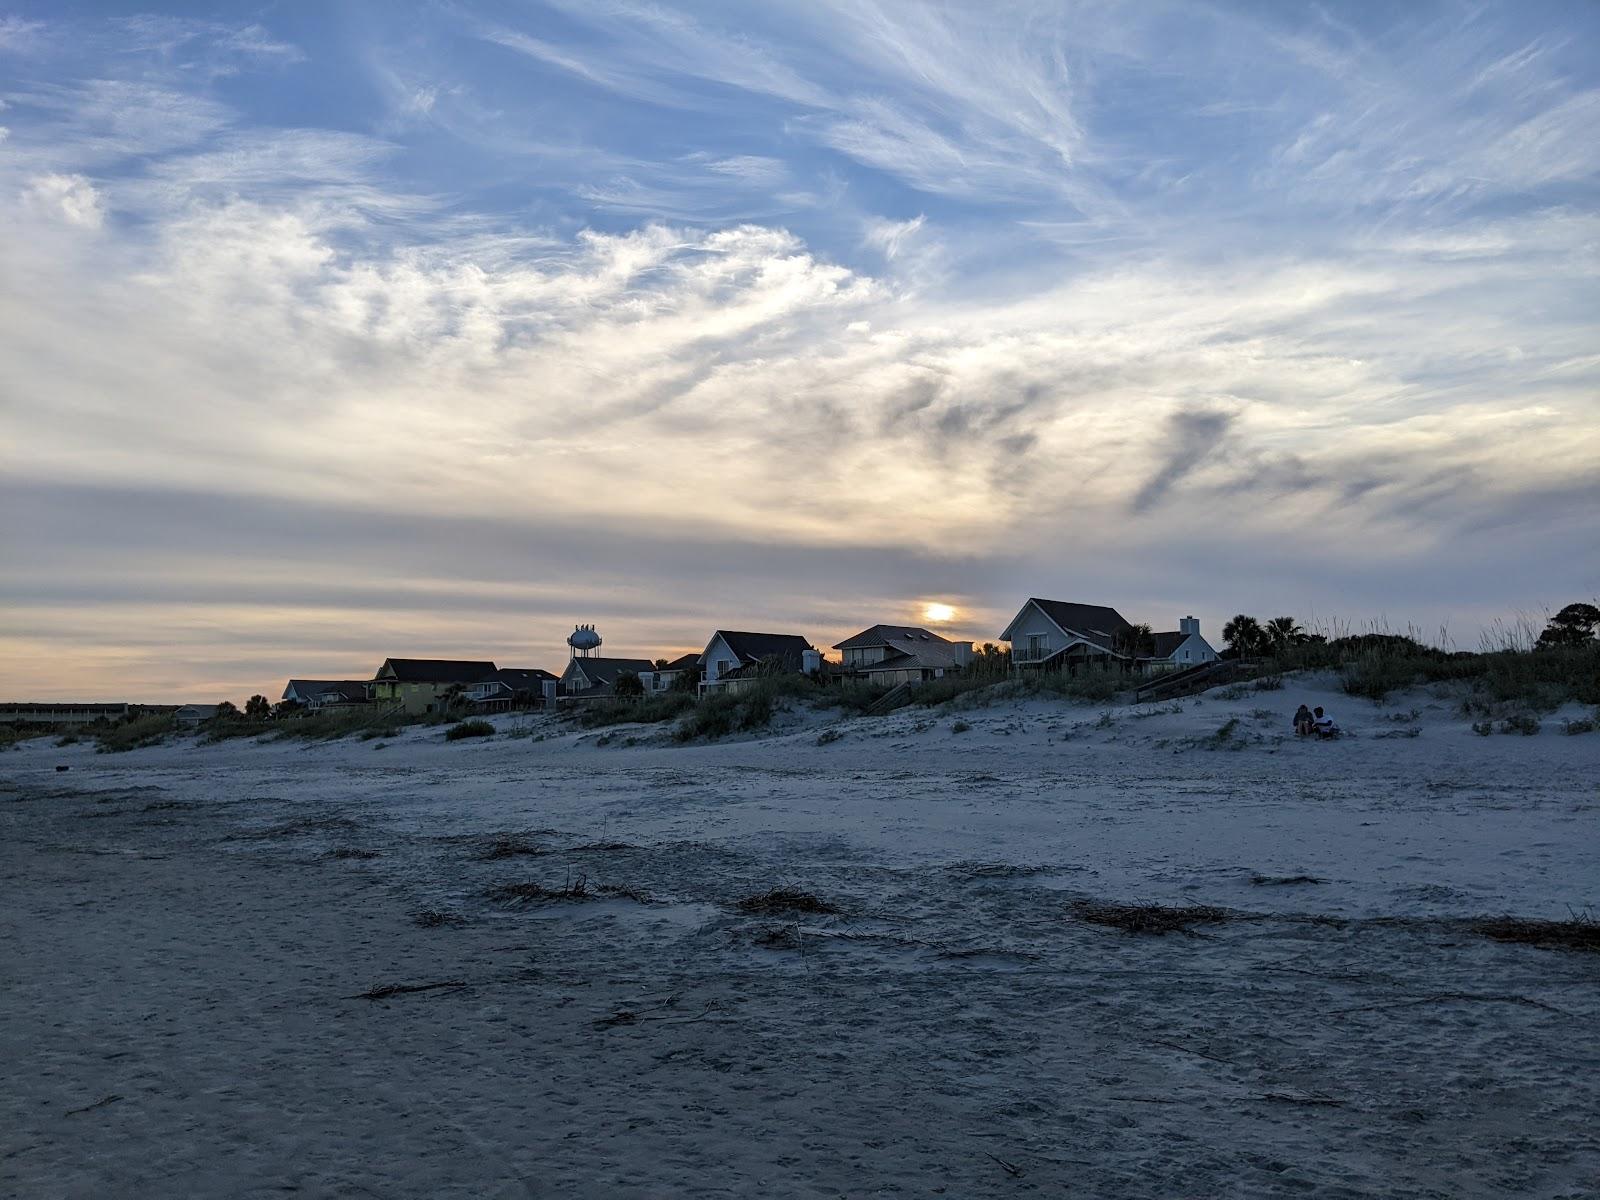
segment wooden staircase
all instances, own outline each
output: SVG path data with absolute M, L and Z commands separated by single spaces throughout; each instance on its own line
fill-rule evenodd
M 866 715 L 880 715 L 891 711 L 907 703 L 911 694 L 911 684 L 903 683 L 896 686 L 875 701 L 866 710 Z
M 1176 672 L 1165 673 L 1136 689 L 1133 697 L 1136 703 L 1165 701 L 1190 695 L 1231 682 L 1254 672 L 1254 664 L 1245 660 L 1229 659 L 1202 664 Z

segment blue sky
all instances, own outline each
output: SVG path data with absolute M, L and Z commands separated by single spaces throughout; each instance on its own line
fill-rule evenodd
M 1600 6 L 1581 4 L 686 4 L 559 2 L 127 5 L 0 3 L 0 421 L 7 511 L 3 690 L 11 696 L 243 695 L 289 675 L 365 673 L 387 654 L 461 654 L 551 666 L 573 621 L 595 620 L 618 652 L 661 654 L 699 646 L 714 626 L 794 629 L 826 645 L 862 626 L 950 602 L 962 634 L 991 638 L 1029 593 L 1111 604 L 1162 629 L 1194 610 L 1212 632 L 1233 611 L 1423 628 L 1471 646 L 1484 626 L 1600 592 L 1599 341 Z

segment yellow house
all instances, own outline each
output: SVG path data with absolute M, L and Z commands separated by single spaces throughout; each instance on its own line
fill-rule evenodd
M 398 708 L 409 714 L 423 714 L 444 711 L 452 697 L 496 671 L 494 662 L 457 660 L 415 660 L 390 658 L 385 660 L 372 681 L 372 697 L 375 704 L 391 708 Z

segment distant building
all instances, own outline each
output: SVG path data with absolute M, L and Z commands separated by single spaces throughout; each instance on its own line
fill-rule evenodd
M 742 687 L 767 674 L 787 674 L 814 673 L 821 668 L 821 654 L 801 635 L 717 630 L 698 659 L 702 672 L 701 691 L 711 691 Z
M 375 703 L 413 714 L 443 712 L 448 706 L 450 699 L 493 674 L 496 669 L 494 662 L 465 660 L 420 660 L 386 659 L 370 683 L 372 699 Z
M 219 709 L 220 704 L 185 704 L 177 708 L 174 713 L 174 723 L 181 728 L 191 729 L 215 718 Z
M 575 656 L 570 661 L 560 680 L 560 695 L 572 699 L 605 699 L 615 694 L 615 685 L 619 675 L 630 674 L 638 677 L 642 685 L 648 688 L 648 677 L 656 671 L 654 664 L 650 659 L 617 658 Z
M 1158 632 L 1153 635 L 1154 645 L 1153 652 L 1146 662 L 1146 669 L 1152 672 L 1180 670 L 1218 660 L 1219 655 L 1200 633 L 1200 623 L 1196 617 L 1187 616 L 1179 620 L 1179 630 L 1170 632 Z
M 1111 607 L 1037 598 L 1030 598 L 999 637 L 1011 644 L 1013 667 L 1025 670 L 1063 670 L 1074 674 L 1086 669 L 1109 669 L 1115 666 L 1131 666 L 1132 655 L 1127 652 L 1127 639 L 1134 627 Z
M 1030 597 L 1000 637 L 1011 644 L 1013 666 L 1020 670 L 1053 670 L 1076 674 L 1084 670 L 1165 671 L 1199 665 L 1217 659 L 1217 654 L 1199 633 L 1199 621 L 1191 616 L 1181 618 L 1179 631 L 1155 633 L 1143 645 L 1135 645 L 1135 627 L 1111 607 Z
M 971 641 L 950 641 L 924 628 L 887 625 L 876 625 L 834 645 L 843 655 L 838 674 L 876 685 L 915 684 L 958 672 L 970 664 L 973 649 Z
M 667 692 L 683 688 L 692 690 L 692 683 L 686 683 L 687 680 L 697 684 L 700 673 L 700 654 L 690 652 L 653 669 L 647 690 L 653 693 Z
M 468 687 L 463 694 L 469 706 L 477 712 L 495 712 L 538 707 L 554 699 L 558 677 L 545 670 L 533 668 L 499 668 L 490 675 Z
M 284 702 L 295 704 L 309 712 L 330 708 L 360 705 L 368 702 L 370 681 L 360 680 L 312 680 L 290 679 L 280 699 Z
M 55 701 L 51 702 L 20 702 L 0 703 L 0 725 L 81 725 L 97 722 L 115 722 L 123 720 L 141 711 L 171 711 L 171 706 L 140 706 L 127 703 L 79 703 Z

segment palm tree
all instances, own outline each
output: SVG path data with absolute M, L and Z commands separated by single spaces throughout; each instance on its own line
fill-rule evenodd
M 1278 651 L 1294 645 L 1301 645 L 1305 639 L 1304 629 L 1291 616 L 1279 616 L 1269 620 L 1264 627 L 1264 632 L 1274 651 Z
M 1238 614 L 1223 627 L 1223 637 L 1236 657 L 1250 657 L 1259 653 L 1265 648 L 1266 636 L 1257 618 L 1243 614 Z
M 1119 651 L 1134 659 L 1154 653 L 1154 637 L 1153 632 L 1148 624 L 1131 625 L 1118 636 L 1117 643 Z

